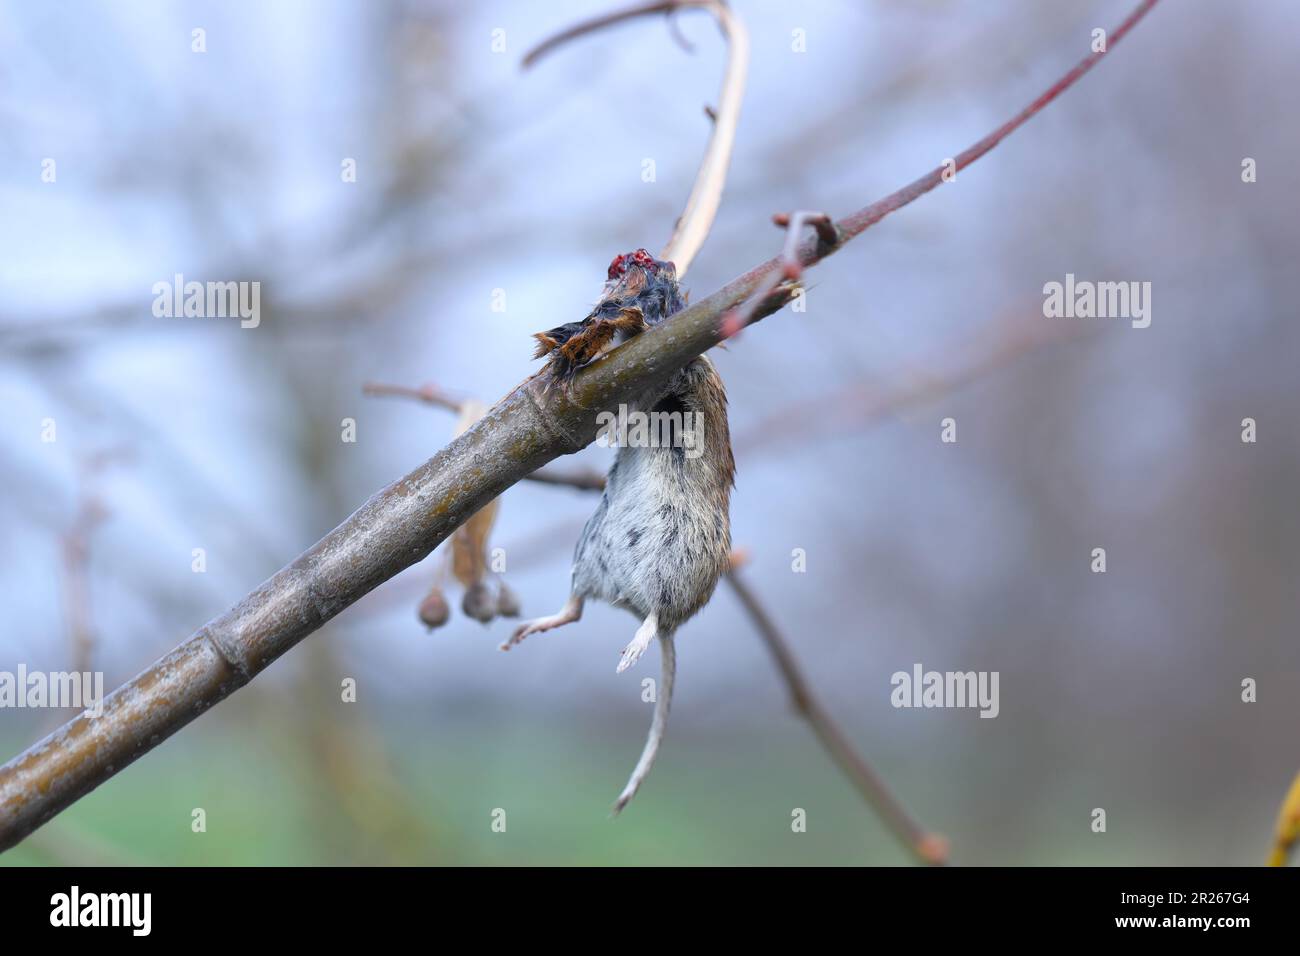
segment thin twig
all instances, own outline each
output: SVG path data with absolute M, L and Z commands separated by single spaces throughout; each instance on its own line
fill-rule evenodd
M 749 428 L 733 442 L 735 448 L 750 453 L 780 441 L 786 449 L 792 439 L 805 441 L 824 433 L 839 433 L 848 428 L 860 428 L 886 416 L 945 395 L 1046 345 L 1080 340 L 1099 334 L 1096 327 L 1045 324 L 1040 316 L 1039 322 L 1019 321 L 1005 323 L 1006 328 L 995 334 L 983 329 L 971 342 L 946 344 L 934 350 L 936 358 L 924 366 L 927 370 L 939 366 L 938 356 L 955 355 L 963 356 L 937 371 L 898 376 L 898 380 L 879 387 L 855 383 L 808 400 L 788 404 Z
M 684 210 L 659 258 L 674 262 L 679 279 L 684 277 L 708 235 L 719 207 L 732 152 L 748 68 L 749 52 L 748 32 L 742 23 L 721 0 L 661 0 L 610 13 L 584 21 L 543 41 L 524 56 L 523 65 L 527 68 L 556 48 L 574 39 L 636 17 L 660 13 L 673 14 L 682 9 L 697 8 L 706 10 L 714 16 L 727 41 L 728 53 L 723 83 L 716 108 L 709 113 L 714 121 L 707 146 Z
M 780 265 L 743 305 L 733 310 L 722 320 L 721 333 L 723 338 L 731 338 L 752 321 L 753 315 L 777 290 L 782 283 L 796 283 L 802 275 L 803 266 L 799 256 L 799 240 L 804 226 L 812 226 L 816 233 L 818 255 L 823 256 L 832 253 L 840 241 L 837 229 L 830 217 L 822 212 L 798 211 L 790 214 L 779 213 L 772 216 L 774 224 L 786 229 L 786 237 L 779 258 Z
M 790 691 L 794 707 L 808 722 L 824 747 L 899 838 L 920 861 L 932 865 L 941 865 L 947 862 L 948 844 L 944 837 L 926 830 L 915 821 L 835 723 L 813 694 L 793 655 L 788 643 L 765 608 L 743 578 L 738 567 L 733 566 L 724 576 L 769 649 Z
M 980 158 L 1073 85 L 1115 47 L 1156 4 L 1159 0 L 1142 0 L 1134 10 L 1108 37 L 1106 49 L 1087 56 L 1036 99 L 1001 126 L 956 156 L 951 165 L 944 163 L 902 188 L 835 223 L 841 246 L 892 213 L 916 200 Z M 816 263 L 839 247 L 823 252 L 821 238 L 800 247 L 798 259 L 806 267 Z M 782 257 L 776 257 L 741 278 L 757 280 L 783 265 Z M 771 313 L 764 305 L 748 318 L 751 323 Z
M 462 411 L 463 402 L 453 398 L 433 384 L 426 384 L 418 388 L 378 382 L 367 382 L 362 385 L 363 394 L 373 396 L 398 397 L 412 399 L 440 407 L 458 414 Z
M 65 589 L 65 602 L 70 640 L 72 671 L 82 673 L 91 672 L 94 661 L 96 640 L 93 625 L 90 596 L 89 566 L 91 538 L 100 525 L 109 517 L 109 512 L 94 490 L 102 473 L 115 462 L 129 460 L 130 451 L 122 446 L 101 450 L 89 456 L 82 464 L 80 470 L 81 489 L 74 519 L 62 537 Z
M 560 471 L 552 469 L 541 469 L 527 476 L 528 480 L 544 484 L 570 487 L 581 490 L 590 491 L 602 491 L 605 486 L 605 476 L 597 471 L 589 469 L 566 471 Z
M 276 659 L 375 587 L 422 559 L 485 504 L 549 461 L 587 446 L 598 434 L 597 413 L 660 387 L 685 364 L 719 342 L 722 316 L 749 297 L 780 263 L 774 258 L 613 350 L 580 371 L 568 390 L 547 389 L 536 374 L 504 396 L 485 416 L 417 469 L 376 494 L 339 526 L 279 572 L 105 700 L 101 717 L 79 716 L 0 767 L 0 851 L 11 846 L 257 676 Z M 845 241 L 937 185 L 941 170 L 836 223 Z M 1103 54 L 1090 55 L 1012 121 L 963 154 L 963 165 L 972 162 L 1087 72 Z M 1157 1 L 1147 0 L 1110 36 L 1109 51 Z M 818 260 L 815 242 L 799 250 L 805 268 Z M 753 320 L 770 313 L 760 307 Z
M 677 10 L 669 10 L 666 14 L 666 20 L 669 32 L 676 43 L 687 53 L 694 53 L 696 48 L 684 34 L 681 29 L 676 17 Z
M 405 398 L 440 407 L 457 414 L 461 414 L 465 403 L 451 399 L 446 392 L 436 385 L 427 383 L 417 388 L 396 384 L 373 382 L 365 382 L 362 387 L 363 393 L 368 395 Z M 561 472 L 550 469 L 541 469 L 524 477 L 528 480 L 544 484 L 568 486 L 583 490 L 604 490 L 604 476 L 593 470 Z
M 94 660 L 95 637 L 92 629 L 89 590 L 89 551 L 91 535 L 108 515 L 100 500 L 89 494 L 82 501 L 72 525 L 63 536 L 63 549 L 65 584 L 65 595 L 71 651 L 71 670 L 82 674 L 91 671 Z

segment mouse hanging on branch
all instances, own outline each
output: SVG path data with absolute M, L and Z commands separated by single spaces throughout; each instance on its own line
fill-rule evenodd
M 723 382 L 709 359 L 702 355 L 674 374 L 665 387 L 637 398 L 625 412 L 651 422 L 645 440 L 611 439 L 619 447 L 599 505 L 587 523 L 575 548 L 570 596 L 560 612 L 523 623 L 501 649 L 508 649 L 528 636 L 579 620 L 587 598 L 630 610 L 641 622 L 616 667 L 620 673 L 635 663 L 658 638 L 662 674 L 650 730 L 642 755 L 614 806 L 616 814 L 631 800 L 651 769 L 665 732 L 675 677 L 674 633 L 707 603 L 728 563 L 731 548 L 729 506 L 734 473 Z M 586 319 L 537 334 L 537 356 L 549 359 L 546 374 L 563 387 L 584 364 L 685 307 L 673 265 L 641 250 L 614 258 L 601 299 Z
M 647 742 L 630 779 L 614 805 L 615 815 L 631 800 L 651 769 L 663 738 L 672 697 L 675 669 L 674 633 L 708 602 L 730 556 L 729 496 L 734 483 L 734 463 L 728 427 L 725 388 L 711 361 L 703 354 L 674 374 L 664 387 L 628 403 L 633 411 L 668 424 L 668 441 L 620 442 L 599 505 L 583 530 L 575 550 L 570 597 L 558 613 L 522 624 L 502 647 L 504 651 L 530 635 L 577 621 L 588 597 L 630 610 L 641 622 L 616 668 L 620 673 L 633 665 L 658 638 L 663 670 Z M 736 134 L 749 57 L 748 31 L 722 0 L 673 0 L 639 5 L 584 21 L 538 45 L 523 58 L 526 68 L 564 43 L 624 20 L 688 9 L 707 11 L 715 20 L 727 43 L 725 74 L 716 109 L 706 110 L 713 127 L 686 205 L 658 259 L 642 248 L 612 261 L 600 300 L 585 319 L 537 334 L 536 358 L 547 357 L 546 375 L 565 388 L 579 369 L 622 342 L 659 323 L 686 306 L 678 284 L 707 238 L 719 206 Z

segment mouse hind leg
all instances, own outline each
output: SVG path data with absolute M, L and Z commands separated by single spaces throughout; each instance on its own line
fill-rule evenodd
M 547 631 L 580 620 L 584 603 L 583 597 L 576 593 L 572 593 L 563 608 L 555 614 L 533 619 L 520 625 L 508 640 L 499 646 L 505 652 L 531 634 Z
M 653 642 L 659 631 L 657 613 L 651 612 L 645 619 L 636 632 L 632 641 L 623 649 L 620 661 L 616 669 L 616 673 L 622 673 L 637 662 Z

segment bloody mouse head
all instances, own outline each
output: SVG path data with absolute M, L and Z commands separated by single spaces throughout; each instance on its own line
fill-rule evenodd
M 534 335 L 537 342 L 536 357 L 548 356 L 553 374 L 560 381 L 569 381 L 578 369 L 608 349 L 656 324 L 685 306 L 677 282 L 675 265 L 669 261 L 657 260 L 644 248 L 618 255 L 611 262 L 600 300 L 586 318 Z
M 675 266 L 671 261 L 659 260 L 642 248 L 632 252 L 618 255 L 612 260 L 607 272 L 607 280 L 602 297 L 602 304 L 617 303 L 621 306 L 635 306 L 642 311 L 647 325 L 653 325 L 682 308 L 683 304 L 677 284 Z
M 625 275 L 629 268 L 635 266 L 647 271 L 656 272 L 663 267 L 672 268 L 672 264 L 656 260 L 646 249 L 642 248 L 631 253 L 621 254 L 613 259 L 609 267 L 607 277 L 610 280 L 620 279 Z

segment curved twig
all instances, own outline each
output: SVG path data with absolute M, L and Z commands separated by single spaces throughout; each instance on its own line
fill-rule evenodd
M 717 107 L 709 113 L 714 121 L 708 144 L 685 207 L 659 257 L 675 264 L 679 280 L 685 275 L 708 235 L 719 207 L 732 152 L 748 68 L 749 52 L 748 32 L 742 23 L 721 0 L 660 0 L 593 18 L 575 25 L 537 45 L 524 56 L 523 65 L 529 67 L 558 47 L 574 39 L 626 20 L 656 13 L 672 14 L 682 9 L 697 8 L 706 10 L 714 16 L 727 41 L 728 55 L 723 83 Z
M 994 331 L 983 327 L 976 336 L 950 340 L 933 350 L 934 359 L 924 363 L 925 372 L 904 372 L 883 386 L 855 382 L 798 402 L 788 403 L 764 417 L 733 439 L 735 451 L 750 454 L 779 445 L 788 452 L 792 442 L 805 442 L 829 434 L 843 435 L 845 429 L 861 428 L 891 414 L 932 401 L 957 390 L 992 371 L 1046 346 L 1080 341 L 1101 334 L 1096 326 L 1047 325 L 1028 321 L 1007 321 Z
M 462 412 L 463 402 L 453 398 L 448 394 L 432 384 L 426 384 L 418 388 L 378 382 L 365 382 L 362 386 L 362 393 L 369 396 L 397 397 L 417 400 L 458 414 Z
M 371 381 L 362 384 L 362 390 L 365 395 L 405 398 L 460 414 L 464 406 L 463 402 L 451 398 L 448 393 L 435 384 L 427 383 L 419 387 Z M 525 476 L 527 480 L 543 484 L 566 486 L 581 490 L 604 490 L 604 476 L 593 470 L 563 472 L 544 468 Z
M 941 866 L 947 862 L 948 842 L 942 835 L 925 830 L 907 811 L 865 759 L 860 756 L 846 736 L 814 696 L 783 635 L 756 595 L 744 580 L 737 566 L 733 566 L 724 576 L 769 649 L 790 691 L 794 707 L 807 721 L 825 748 L 903 843 L 922 863 Z
M 803 265 L 799 257 L 799 241 L 804 226 L 813 226 L 817 239 L 819 256 L 829 255 L 839 243 L 838 230 L 831 218 L 823 212 L 797 211 L 793 213 L 779 213 L 772 216 L 773 223 L 787 230 L 780 257 L 780 269 L 772 273 L 743 305 L 732 310 L 723 320 L 721 331 L 723 338 L 730 338 L 752 321 L 753 315 L 777 290 L 782 283 L 796 283 L 802 275 Z

